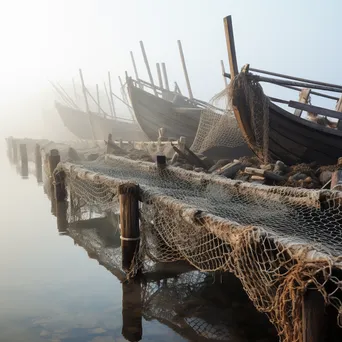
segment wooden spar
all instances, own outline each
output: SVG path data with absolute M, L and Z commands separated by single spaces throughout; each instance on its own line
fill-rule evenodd
M 70 103 L 72 103 L 75 108 L 79 108 L 78 107 L 71 97 L 70 97 L 63 87 L 57 82 L 57 84 L 68 99 L 69 99 Z
M 288 106 L 292 108 L 300 109 L 305 111 L 330 117 L 339 119 L 340 121 L 342 118 L 342 113 L 334 110 L 327 109 L 322 107 L 314 106 L 294 101 L 289 101 Z
M 318 85 L 327 86 L 327 87 L 336 88 L 340 89 L 340 92 L 342 92 L 342 85 L 331 84 L 329 83 L 311 80 L 309 79 L 301 78 L 287 75 L 276 73 L 263 70 L 254 68 L 249 68 L 250 71 L 252 71 L 269 75 L 285 78 L 292 80 Z
M 73 87 L 74 93 L 75 102 L 77 105 L 78 100 L 78 96 L 75 83 L 74 78 L 72 78 Z
M 159 83 L 159 87 L 163 89 L 164 88 L 163 83 L 161 72 L 160 65 L 159 63 L 156 63 L 157 72 Z
M 23 177 L 27 177 L 28 175 L 28 161 L 27 148 L 26 144 L 22 144 L 22 142 L 19 146 L 20 154 L 20 159 L 21 163 L 20 164 L 21 174 Z
M 177 40 L 180 55 L 183 69 L 184 74 L 188 90 L 189 98 L 192 99 L 193 99 L 193 95 L 189 78 L 187 69 L 184 55 L 181 42 L 179 39 L 178 42 Z
M 247 74 L 247 78 L 248 77 L 258 82 L 265 82 L 274 84 L 282 86 L 283 85 L 298 86 L 302 88 L 311 88 L 316 89 L 333 92 L 342 93 L 342 89 L 334 87 L 322 85 L 318 85 L 309 83 L 301 82 L 286 80 L 272 78 L 260 76 L 259 75 Z
M 99 88 L 98 84 L 96 84 L 97 101 L 98 107 L 98 113 L 100 116 L 101 110 L 100 103 Z M 105 114 L 104 112 L 104 116 L 105 118 Z
M 169 85 L 167 73 L 166 67 L 165 63 L 162 63 L 162 69 L 165 85 L 165 87 L 169 92 L 170 88 L 169 90 Z
M 152 75 L 149 64 L 145 50 L 144 46 L 143 41 L 140 41 L 141 50 L 143 55 L 144 60 L 148 73 L 150 81 L 151 84 L 155 95 L 158 96 L 158 94 L 155 88 L 155 87 Z
M 175 92 L 176 92 L 182 95 L 181 91 L 176 81 L 175 83 L 174 81 L 175 85 Z
M 52 81 L 49 81 L 52 86 L 57 93 L 64 102 L 68 105 L 72 107 L 74 107 L 74 105 L 70 101 Z
M 299 102 L 302 103 L 307 103 L 309 99 L 311 90 L 310 88 L 305 88 L 303 89 L 302 89 L 299 95 Z M 302 110 L 300 109 L 296 109 L 294 113 L 295 116 L 300 117 L 302 113 Z
M 124 104 L 129 108 L 132 108 L 132 106 L 131 106 L 126 102 L 123 100 L 118 96 L 114 93 L 112 93 L 113 96 Z
M 113 113 L 113 112 L 112 108 L 111 103 L 107 89 L 106 83 L 104 81 L 104 85 L 106 96 L 108 101 L 109 109 L 110 107 L 110 112 L 112 117 L 114 116 Z
M 229 87 L 228 86 L 227 78 L 224 76 L 225 72 L 225 69 L 223 60 L 221 60 L 221 68 L 223 76 L 223 77 L 225 88 Z
M 113 116 L 116 117 L 116 113 L 115 109 L 114 102 L 112 94 L 113 93 L 112 91 L 111 78 L 110 71 L 108 71 L 108 76 L 109 88 L 109 92 L 111 103 Z
M 130 51 L 130 54 L 133 66 L 135 77 L 138 83 L 139 88 L 141 89 L 142 87 L 139 81 L 139 78 L 137 69 L 133 53 L 134 52 Z
M 134 269 L 137 265 L 139 261 L 137 260 L 139 248 L 140 240 L 139 217 L 139 204 L 138 200 L 140 192 L 139 186 L 133 183 L 120 184 L 118 188 L 120 207 L 121 245 L 122 251 L 122 268 L 127 272 L 129 277 L 134 276 Z
M 127 95 L 126 90 L 122 81 L 121 77 L 119 76 L 118 75 L 120 85 L 121 87 L 122 96 L 124 100 L 124 102 L 128 108 L 132 117 L 133 121 L 135 121 L 135 117 L 134 112 L 132 107 L 129 103 L 129 99 Z
M 89 121 L 89 125 L 90 123 L 93 139 L 94 141 L 95 139 L 95 135 L 91 119 L 91 114 L 87 97 L 87 90 L 85 86 L 82 70 L 80 69 L 79 68 L 79 72 L 82 85 L 82 89 L 84 97 L 86 109 L 86 111 L 88 115 Z
M 234 38 L 232 20 L 231 16 L 228 16 L 224 18 L 224 25 L 226 40 L 227 49 L 229 58 L 230 72 L 233 80 L 235 78 L 234 77 L 238 75 L 238 68 L 236 55 Z
M 288 106 L 289 102 L 290 101 L 280 99 L 278 98 L 272 97 L 268 97 L 271 101 L 280 103 L 285 104 L 287 104 Z
M 105 117 L 107 115 L 105 111 L 102 108 L 97 100 L 95 100 L 95 99 L 87 88 L 86 87 L 86 91 L 87 93 L 93 101 L 98 107 L 99 109 L 99 114 L 101 110 L 102 112 L 102 114 L 103 112 Z

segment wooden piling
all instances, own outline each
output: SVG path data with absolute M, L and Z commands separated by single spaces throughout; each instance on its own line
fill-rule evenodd
M 43 181 L 42 176 L 42 162 L 41 149 L 39 144 L 36 144 L 35 149 L 35 164 L 36 176 L 38 183 L 41 183 Z
M 156 158 L 157 165 L 158 169 L 158 171 L 164 171 L 166 167 L 166 156 L 164 155 L 157 155 Z
M 60 160 L 60 155 L 58 150 L 56 149 L 52 149 L 50 150 L 49 159 L 49 165 L 50 177 L 53 177 L 53 174 L 57 166 L 61 159 Z
M 122 256 L 122 267 L 125 272 L 127 272 L 129 277 L 135 276 L 135 268 L 137 263 L 139 262 L 138 257 L 140 241 L 139 216 L 139 204 L 138 200 L 139 196 L 139 186 L 133 183 L 127 183 L 119 186 L 118 191 L 119 195 L 120 211 L 121 240 Z
M 302 320 L 303 338 L 303 342 L 319 342 L 326 341 L 326 324 L 327 322 L 325 314 L 325 305 L 324 298 L 320 292 L 316 289 L 308 289 L 304 295 L 302 309 Z
M 53 176 L 54 182 L 54 195 L 57 202 L 61 202 L 66 200 L 67 196 L 66 186 L 65 179 L 65 173 L 64 171 L 60 171 L 58 172 L 54 172 Z
M 122 336 L 128 341 L 140 341 L 142 338 L 142 307 L 141 290 L 141 286 L 140 279 L 135 279 L 134 281 L 126 282 L 122 282 Z
M 67 231 L 68 225 L 67 215 L 68 203 L 67 201 L 59 201 L 57 200 L 55 204 L 56 206 L 57 227 L 57 228 L 60 235 L 65 235 Z
M 28 175 L 28 160 L 27 149 L 26 144 L 21 144 L 19 145 L 20 153 L 20 164 L 21 174 L 23 177 L 27 177 Z

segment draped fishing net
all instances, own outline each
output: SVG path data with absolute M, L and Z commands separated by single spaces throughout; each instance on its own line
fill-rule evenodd
M 210 101 L 212 105 L 202 111 L 199 124 L 195 138 L 190 149 L 196 153 L 201 153 L 214 147 L 229 147 L 231 148 L 245 145 L 245 141 L 241 133 L 234 115 L 233 110 L 227 109 L 228 99 L 228 90 L 225 89 L 214 96 Z M 226 158 L 230 158 L 228 154 Z
M 342 234 L 341 225 L 342 193 L 335 191 L 316 191 L 296 188 L 270 187 L 226 179 L 216 176 L 197 173 L 176 168 L 159 169 L 152 163 L 133 161 L 118 157 L 106 156 L 105 160 L 77 164 L 61 163 L 56 172 L 65 172 L 70 196 L 70 207 L 79 207 L 78 212 L 86 205 L 91 206 L 93 211 L 118 211 L 119 200 L 118 189 L 122 184 L 135 183 L 140 186 L 140 199 L 141 243 L 137 263 L 133 265 L 131 272 L 135 273 L 137 265 L 146 267 L 155 261 L 163 262 L 186 261 L 201 271 L 233 272 L 241 281 L 246 292 L 258 310 L 266 313 L 277 329 L 281 340 L 287 342 L 302 341 L 302 307 L 304 290 L 313 288 L 320 292 L 325 302 L 336 309 L 336 316 L 340 324 L 342 309 L 342 296 L 340 284 L 342 280 Z

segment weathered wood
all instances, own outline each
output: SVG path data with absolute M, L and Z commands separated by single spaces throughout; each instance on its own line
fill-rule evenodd
M 316 81 L 308 79 L 296 77 L 278 73 L 271 72 L 259 69 L 253 68 L 249 68 L 250 71 L 261 73 L 274 76 L 285 78 L 292 80 L 303 82 L 305 82 L 313 84 L 326 86 L 330 87 L 339 88 L 342 92 L 342 86 L 340 85 L 332 84 L 324 82 Z
M 135 77 L 138 83 L 139 88 L 141 89 L 142 87 L 141 83 L 139 82 L 139 78 L 137 69 L 133 53 L 134 52 L 130 51 L 131 61 L 132 61 Z
M 307 102 L 308 102 L 311 90 L 310 88 L 305 88 L 303 89 L 302 89 L 299 95 L 299 102 L 307 104 Z M 296 109 L 294 113 L 295 116 L 300 117 L 301 115 L 303 110 L 299 109 Z
M 303 342 L 320 342 L 325 341 L 326 334 L 326 330 L 325 305 L 324 298 L 318 290 L 308 289 L 304 295 L 302 309 L 302 320 L 303 338 Z
M 64 170 L 60 170 L 62 171 L 55 172 L 53 173 L 54 185 L 54 193 L 56 201 L 59 202 L 65 201 L 67 194 L 66 187 L 65 176 L 66 178 Z
M 157 165 L 158 169 L 158 171 L 162 171 L 165 170 L 166 166 L 166 156 L 164 155 L 157 155 L 156 158 Z
M 182 95 L 182 94 L 177 82 L 174 82 L 175 86 L 175 92 L 176 92 Z
M 181 41 L 179 40 L 177 41 L 180 55 L 183 69 L 184 74 L 188 90 L 189 98 L 192 99 L 193 99 L 193 95 L 189 78 L 187 68 L 183 51 Z
M 159 63 L 156 63 L 157 72 L 159 83 L 159 87 L 163 89 L 164 88 L 163 83 L 161 72 L 160 65 Z
M 143 308 L 142 304 L 141 287 L 140 279 L 135 279 L 134 281 L 122 282 L 122 334 L 124 338 L 128 341 L 140 341 L 142 338 L 142 312 Z
M 230 72 L 233 80 L 236 75 L 238 75 L 238 67 L 236 55 L 234 38 L 232 20 L 231 16 L 228 16 L 224 18 L 224 25 L 226 40 L 227 49 L 229 58 Z
M 121 245 L 122 251 L 122 267 L 129 277 L 134 276 L 135 266 L 136 268 L 139 261 L 138 258 L 140 239 L 139 218 L 139 205 L 138 201 L 139 197 L 139 186 L 133 183 L 129 183 L 125 184 L 121 184 L 118 188 L 120 208 Z
M 26 144 L 20 144 L 20 166 L 21 174 L 23 177 L 27 177 L 28 175 L 28 160 L 27 149 Z
M 36 144 L 35 149 L 35 166 L 37 182 L 40 183 L 43 181 L 42 176 L 42 162 L 41 149 L 39 144 Z
M 112 87 L 111 80 L 111 75 L 109 70 L 108 73 L 108 77 L 109 89 L 109 93 L 112 109 L 113 117 L 116 117 L 116 112 L 114 103 Z
M 99 116 L 101 113 L 100 98 L 99 91 L 99 87 L 97 83 L 96 85 L 96 90 L 97 98 L 98 112 Z M 106 114 L 105 113 L 104 111 L 104 118 Z
M 15 163 L 19 162 L 18 161 L 18 149 L 17 140 L 13 138 L 12 141 L 12 154 L 13 158 L 12 162 Z
M 219 61 L 221 62 L 221 69 L 223 77 L 225 88 L 229 87 L 228 86 L 227 78 L 224 76 L 225 72 L 225 69 L 223 60 Z
M 143 41 L 140 41 L 140 45 L 144 60 L 147 70 L 149 77 L 150 82 L 155 95 L 158 96 L 157 90 L 156 90 L 153 79 L 149 64 L 148 60 L 144 46 Z
M 168 77 L 165 63 L 162 63 L 162 70 L 164 79 L 165 87 L 168 91 L 170 90 L 169 87 Z
M 234 178 L 238 171 L 242 169 L 244 167 L 242 163 L 238 161 L 239 162 L 233 162 L 226 165 L 220 169 L 216 172 L 214 173 L 223 176 L 227 178 Z
M 127 153 L 124 149 L 116 144 L 115 143 L 112 139 L 112 134 L 109 134 L 108 137 L 108 141 L 105 141 L 105 142 L 107 146 L 107 154 L 111 154 L 113 153 L 119 155 L 126 155 Z M 121 138 L 119 141 L 119 145 L 120 143 L 122 147 L 123 145 L 123 143 Z M 120 142 L 121 140 L 121 144 Z
M 50 177 L 53 177 L 54 172 L 57 166 L 61 160 L 61 158 L 58 150 L 56 149 L 51 149 L 50 152 L 48 160 L 49 161 L 49 165 Z
M 252 175 L 256 175 L 261 176 L 270 180 L 277 181 L 279 182 L 285 180 L 286 178 L 277 174 L 267 170 L 249 167 L 246 167 L 244 171 L 244 173 Z
M 311 113 L 318 114 L 339 119 L 342 119 L 342 113 L 334 110 L 332 110 L 325 108 L 311 105 L 298 102 L 294 101 L 289 101 L 289 107 L 304 110 Z
M 57 228 L 60 235 L 65 235 L 67 231 L 68 225 L 67 212 L 68 206 L 68 202 L 66 201 L 56 201 L 56 208 Z
M 342 96 L 341 96 L 338 101 L 336 105 L 335 110 L 338 112 L 342 112 Z
M 112 108 L 110 99 L 106 84 L 104 81 L 104 87 L 108 103 L 110 110 L 111 116 L 114 117 L 114 116 Z

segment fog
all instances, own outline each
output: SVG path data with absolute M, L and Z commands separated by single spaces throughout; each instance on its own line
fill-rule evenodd
M 114 93 L 120 95 L 118 76 L 124 77 L 126 71 L 134 77 L 129 52 L 134 52 L 140 78 L 148 80 L 138 41 L 143 39 L 155 81 L 157 79 L 155 62 L 166 62 L 170 84 L 177 81 L 182 91 L 186 94 L 186 87 L 177 46 L 178 38 L 182 41 L 190 79 L 195 97 L 206 101 L 223 88 L 220 60 L 224 60 L 228 70 L 228 63 L 222 18 L 232 14 L 239 69 L 247 62 L 255 67 L 335 83 L 341 83 L 342 67 L 340 62 L 341 52 L 339 21 L 342 10 L 342 3 L 335 0 L 322 2 L 317 0 L 285 1 L 181 0 L 132 0 L 128 1 L 112 0 L 13 0 L 2 3 L 0 14 L 0 38 L 1 43 L 0 70 L 0 135 L 8 135 L 38 137 L 70 136 L 54 111 L 54 100 L 58 99 L 47 80 L 58 82 L 73 96 L 72 81 L 74 77 L 80 96 L 81 92 L 78 69 L 82 68 L 86 84 L 94 95 L 95 83 L 99 84 L 103 95 L 103 82 L 107 80 L 107 71 L 111 70 Z M 278 88 L 264 87 L 275 96 L 287 99 L 296 98 L 298 94 Z M 122 105 L 115 101 L 122 115 L 128 115 Z M 50 111 L 51 116 L 47 121 L 42 110 Z M 317 100 L 316 104 L 326 104 L 321 100 Z M 334 104 L 327 102 L 327 106 L 333 108 Z

